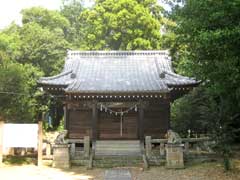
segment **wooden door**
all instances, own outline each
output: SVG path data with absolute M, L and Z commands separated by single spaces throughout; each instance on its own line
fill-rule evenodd
M 121 121 L 121 116 L 119 115 L 116 116 L 115 114 L 109 114 L 109 112 L 100 112 L 99 119 L 99 127 L 98 125 L 99 131 L 99 139 L 137 139 L 137 113 L 135 112 L 130 112 L 124 115 Z

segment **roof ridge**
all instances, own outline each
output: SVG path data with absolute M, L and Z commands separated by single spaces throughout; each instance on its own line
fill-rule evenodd
M 123 56 L 136 56 L 134 55 L 141 56 L 148 56 L 165 55 L 169 55 L 169 51 L 167 50 L 140 50 L 122 51 L 82 51 L 68 50 L 67 54 L 67 58 L 78 57 L 85 56 L 89 57 L 90 56 L 110 56 L 118 56 L 116 57 Z

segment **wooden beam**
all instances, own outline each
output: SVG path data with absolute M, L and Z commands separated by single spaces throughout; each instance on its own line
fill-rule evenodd
M 97 140 L 98 136 L 98 117 L 97 102 L 95 101 L 93 101 L 92 106 L 92 139 L 93 141 Z
M 3 166 L 3 135 L 4 121 L 3 122 L 0 118 L 0 167 Z
M 37 161 L 38 166 L 41 166 L 42 164 L 42 148 L 43 134 L 42 130 L 43 126 L 42 121 L 43 120 L 38 121 L 38 163 Z

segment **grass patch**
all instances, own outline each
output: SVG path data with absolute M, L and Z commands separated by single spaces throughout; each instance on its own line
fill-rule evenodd
M 27 156 L 5 156 L 3 159 L 3 163 L 7 165 L 25 165 L 32 164 L 36 164 L 37 159 L 35 158 L 37 157 Z

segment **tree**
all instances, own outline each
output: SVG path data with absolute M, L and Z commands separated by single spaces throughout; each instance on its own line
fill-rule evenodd
M 21 53 L 20 50 L 20 37 L 18 32 L 19 28 L 16 24 L 12 24 L 6 28 L 2 31 L 0 33 L 0 64 L 3 60 L 10 59 L 18 59 Z
M 24 65 L 16 63 L 10 62 L 10 60 L 6 60 L 0 64 L 0 102 L 1 100 L 0 108 L 1 116 L 8 122 L 33 122 L 35 116 L 39 106 L 35 98 L 37 94 L 37 87 L 36 80 L 43 74 L 37 69 L 30 65 Z
M 64 35 L 61 30 L 57 29 L 51 30 L 42 27 L 36 23 L 32 22 L 30 23 L 24 24 L 20 31 L 21 47 L 20 45 L 21 57 L 18 61 L 21 63 L 25 64 L 27 63 L 39 68 L 45 73 L 45 76 L 54 75 L 60 71 L 64 63 L 64 57 L 66 56 L 66 52 L 70 45 L 64 38 Z
M 240 80 L 240 75 L 239 71 L 240 67 L 240 53 L 239 49 L 240 45 L 240 27 L 238 22 L 240 21 L 240 2 L 236 0 L 229 1 L 225 0 L 211 1 L 213 0 L 184 0 L 182 6 L 176 5 L 172 12 L 172 18 L 177 24 L 174 29 L 176 37 L 172 52 L 180 51 L 182 53 L 175 53 L 174 56 L 178 61 L 178 66 L 181 71 L 187 72 L 203 81 L 203 85 L 210 94 L 216 105 L 215 112 L 214 112 L 218 117 L 212 132 L 220 146 L 224 157 L 228 155 L 229 152 L 227 146 L 230 142 L 229 137 L 232 137 L 234 131 L 239 131 L 239 126 L 235 126 L 240 120 L 240 90 L 239 86 Z
M 84 33 L 83 35 L 84 43 L 80 46 L 82 49 L 97 50 L 111 49 L 114 50 L 126 50 L 143 49 L 141 50 L 159 49 L 161 46 L 161 35 L 160 30 L 161 26 L 160 22 L 160 18 L 153 14 L 148 6 L 145 7 L 143 2 L 140 2 L 136 0 L 98 0 L 93 8 L 94 9 L 85 10 L 81 15 L 79 20 L 82 22 L 81 28 Z M 159 7 L 155 1 L 151 1 L 151 7 Z M 159 11 L 154 14 L 161 14 L 161 8 L 152 8 Z M 148 1 L 144 1 L 145 3 Z
M 22 15 L 22 23 L 25 24 L 32 23 L 36 23 L 42 27 L 43 28 L 47 28 L 50 30 L 61 29 L 66 37 L 69 32 L 70 26 L 68 19 L 61 15 L 58 11 L 50 10 L 40 7 L 33 7 L 31 8 L 25 9 L 21 11 Z
M 69 32 L 66 37 L 67 40 L 72 44 L 74 48 L 77 48 L 82 44 L 83 40 L 83 34 L 81 26 L 81 22 L 79 19 L 81 14 L 84 9 L 81 0 L 64 0 L 61 8 L 60 12 L 70 23 L 70 27 Z

